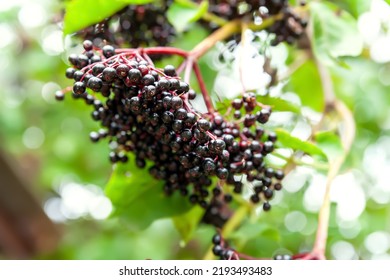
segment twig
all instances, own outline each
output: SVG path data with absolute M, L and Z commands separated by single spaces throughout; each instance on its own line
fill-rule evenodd
M 211 100 L 206 87 L 200 70 L 198 65 L 194 60 L 193 63 L 193 68 L 199 84 L 201 91 L 203 97 L 207 108 L 208 109 L 208 113 L 213 114 L 215 111 L 214 107 Z

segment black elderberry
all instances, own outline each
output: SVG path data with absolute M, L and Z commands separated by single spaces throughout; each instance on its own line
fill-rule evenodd
M 170 90 L 178 90 L 180 88 L 180 84 L 179 80 L 175 79 L 170 79 Z
M 164 68 L 164 74 L 168 76 L 175 77 L 176 75 L 176 71 L 174 66 L 170 65 L 166 65 Z
M 107 45 L 102 48 L 103 54 L 106 58 L 113 57 L 111 56 L 115 55 L 115 49 L 114 47 L 110 45 Z
M 188 93 L 188 99 L 190 100 L 194 100 L 196 97 L 196 92 L 192 90 L 189 90 Z
M 222 236 L 219 234 L 215 234 L 212 238 L 212 243 L 215 245 L 220 245 L 222 240 Z
M 169 90 L 170 86 L 170 82 L 166 79 L 165 78 L 161 78 L 158 82 L 158 88 L 162 90 Z
M 254 203 L 255 203 L 255 204 L 260 202 L 260 199 L 258 195 L 256 194 L 254 194 L 250 196 L 250 200 Z
M 83 79 L 84 74 L 85 73 L 79 70 L 78 70 L 76 71 L 75 71 L 73 75 L 73 79 L 76 81 L 81 81 L 82 77 Z
M 222 255 L 222 258 L 226 260 L 230 260 L 232 259 L 234 255 L 234 251 L 230 249 L 226 250 L 225 250 Z
M 77 58 L 77 62 L 75 66 L 79 69 L 81 69 L 85 67 L 89 64 L 89 59 L 86 55 L 82 54 L 80 54 Z
M 274 185 L 274 189 L 279 191 L 280 190 L 282 189 L 282 184 L 278 183 L 275 183 Z
M 82 82 L 75 82 L 73 86 L 73 91 L 74 93 L 79 95 L 84 93 L 86 89 L 86 87 L 84 83 Z
M 55 95 L 55 99 L 58 101 L 60 101 L 64 100 L 65 94 L 61 91 L 56 91 Z
M 85 50 L 86 51 L 91 51 L 93 49 L 93 45 L 92 41 L 88 40 L 85 40 L 83 43 L 83 47 Z
M 263 147 L 263 151 L 266 153 L 270 153 L 274 150 L 274 146 L 273 142 L 269 141 L 265 141 L 267 142 L 264 142 Z
M 234 99 L 232 103 L 232 107 L 237 110 L 241 109 L 243 105 L 243 100 L 241 99 Z
M 140 83 L 142 79 L 142 74 L 140 70 L 138 69 L 130 69 L 128 73 L 128 76 L 131 82 L 134 83 Z
M 145 86 L 152 85 L 154 84 L 155 80 L 155 79 L 152 75 L 148 74 L 144 76 L 143 75 L 142 82 Z
M 186 117 L 184 121 L 184 125 L 188 128 L 191 128 L 196 122 L 196 118 L 195 114 L 192 113 L 190 112 L 186 114 Z
M 256 114 L 257 121 L 263 124 L 267 122 L 268 122 L 271 112 L 270 109 L 266 108 L 264 108 Z
M 211 123 L 205 119 L 200 119 L 199 121 L 198 119 L 197 125 L 198 129 L 202 132 L 203 132 L 207 131 L 211 129 Z
M 271 205 L 267 202 L 266 201 L 263 205 L 263 210 L 265 211 L 269 211 L 271 209 Z
M 172 124 L 172 130 L 177 133 L 180 133 L 182 131 L 183 127 L 183 121 L 179 120 L 175 120 Z
M 183 106 L 183 102 L 181 98 L 177 96 L 175 96 L 171 98 L 171 100 L 170 104 L 172 108 L 172 109 L 176 110 L 182 107 Z
M 87 85 L 90 89 L 91 89 L 96 92 L 99 92 L 101 89 L 103 85 L 103 83 L 101 79 L 96 77 L 92 77 L 88 80 Z
M 184 129 L 180 135 L 183 141 L 185 142 L 189 142 L 191 140 L 193 136 L 191 130 L 187 129 L 185 129 L 185 131 Z
M 212 250 L 214 255 L 217 256 L 222 256 L 223 251 L 224 252 L 223 248 L 219 245 L 214 245 L 216 246 L 213 246 Z
M 116 67 L 116 72 L 119 77 L 123 78 L 127 77 L 130 69 L 126 64 L 121 64 Z
M 176 110 L 175 113 L 175 118 L 179 120 L 183 120 L 186 119 L 187 115 L 187 111 L 183 108 L 180 108 Z
M 263 191 L 264 195 L 265 198 L 267 199 L 271 199 L 273 196 L 273 190 L 269 188 L 267 188 L 267 189 Z
M 272 132 L 269 132 L 268 135 L 268 140 L 274 143 L 276 142 L 277 138 L 277 137 L 276 133 Z
M 102 63 L 99 63 L 95 64 L 92 68 L 92 74 L 93 76 L 97 76 L 102 73 L 105 69 L 106 68 L 104 64 Z
M 276 170 L 274 175 L 276 179 L 281 180 L 284 178 L 284 172 L 281 170 Z
M 67 69 L 65 74 L 68 79 L 73 79 L 74 75 L 74 73 L 77 71 L 73 68 L 69 68 Z

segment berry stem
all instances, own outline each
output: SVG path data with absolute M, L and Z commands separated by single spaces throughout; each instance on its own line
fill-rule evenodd
M 326 103 L 325 110 L 320 125 L 322 124 L 325 116 L 334 111 L 340 116 L 344 123 L 343 129 L 340 132 L 340 136 L 344 152 L 329 163 L 329 169 L 327 177 L 324 199 L 319 213 L 317 233 L 313 249 L 308 255 L 317 259 L 325 259 L 325 255 L 328 233 L 330 210 L 330 193 L 331 185 L 334 179 L 338 174 L 342 165 L 344 162 L 351 148 L 355 134 L 356 128 L 352 113 L 342 101 L 337 99 L 334 93 L 332 79 L 328 70 L 324 65 L 317 60 L 317 67 L 319 72 Z
M 209 95 L 205 84 L 199 67 L 196 61 L 190 61 L 186 63 L 192 62 L 193 64 L 193 69 L 199 84 L 202 95 L 204 99 L 205 104 L 208 110 L 208 113 L 213 114 L 214 114 L 215 110 L 213 104 Z

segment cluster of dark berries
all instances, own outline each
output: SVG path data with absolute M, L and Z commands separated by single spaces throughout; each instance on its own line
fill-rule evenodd
M 307 25 L 307 21 L 301 18 L 292 11 L 291 7 L 289 7 L 287 0 L 280 1 L 276 0 L 271 1 L 265 0 L 260 0 L 261 6 L 269 11 L 267 16 L 282 15 L 282 18 L 277 20 L 276 22 L 267 29 L 269 32 L 275 34 L 275 37 L 271 43 L 272 45 L 276 45 L 283 42 L 290 44 L 294 43 L 304 32 L 305 28 Z M 300 5 L 306 5 L 303 1 Z M 261 12 L 260 12 L 259 17 L 263 16 Z M 261 9 L 258 11 L 262 11 L 262 7 Z
M 104 40 L 114 45 L 123 47 L 127 46 L 135 48 L 137 47 L 158 46 L 166 46 L 171 42 L 175 35 L 175 30 L 171 24 L 167 21 L 166 12 L 169 6 L 172 1 L 159 1 L 152 4 L 140 5 L 130 5 L 110 17 L 99 23 L 93 25 L 79 32 L 78 35 L 85 39 L 92 40 L 96 46 L 102 44 Z
M 175 68 L 169 65 L 162 69 L 156 69 L 145 60 L 136 51 L 121 53 L 108 44 L 101 49 L 94 48 L 91 41 L 85 41 L 83 45 L 85 50 L 82 54 L 69 56 L 69 60 L 73 67 L 66 70 L 66 77 L 74 80 L 72 97 L 82 99 L 93 108 L 91 117 L 100 123 L 104 129 L 90 134 L 91 141 L 95 142 L 108 137 L 113 150 L 109 156 L 112 163 L 128 161 L 127 152 L 133 152 L 137 166 L 144 169 L 150 161 L 149 172 L 154 178 L 165 181 L 164 190 L 165 194 L 170 195 L 175 191 L 187 196 L 190 202 L 207 209 L 223 204 L 232 201 L 232 193 L 242 194 L 245 179 L 249 184 L 251 195 L 250 200 L 254 203 L 262 202 L 264 211 L 268 211 L 271 207 L 268 201 L 273 197 L 274 191 L 282 188 L 280 181 L 284 176 L 283 172 L 266 166 L 264 158 L 273 151 L 276 135 L 272 133 L 265 134 L 262 125 L 267 122 L 272 110 L 268 108 L 259 109 L 255 97 L 252 93 L 245 94 L 242 98 L 233 101 L 235 120 L 230 122 L 217 113 L 203 116 L 192 108 L 190 101 L 196 97 L 195 92 L 177 76 Z M 210 191 L 212 180 L 215 176 L 219 181 Z M 60 101 L 65 96 L 60 92 L 56 97 Z M 245 116 L 241 117 L 241 111 L 245 112 Z
M 305 20 L 301 19 L 298 15 L 294 14 L 287 0 L 252 0 L 248 1 L 238 0 L 211 0 L 209 7 L 209 11 L 227 20 L 231 20 L 239 18 L 256 22 L 260 22 L 265 19 L 271 16 L 280 15 L 280 18 L 277 19 L 274 24 L 267 28 L 268 32 L 275 34 L 275 38 L 272 42 L 273 46 L 283 42 L 291 44 L 302 35 L 307 24 Z M 211 23 L 202 22 L 203 25 L 213 30 L 217 29 L 219 27 Z
M 222 237 L 219 233 L 216 233 L 212 238 L 213 247 L 212 250 L 213 254 L 218 257 L 222 260 L 237 260 L 239 259 L 238 255 L 233 249 L 229 248 L 228 244 L 227 243 Z

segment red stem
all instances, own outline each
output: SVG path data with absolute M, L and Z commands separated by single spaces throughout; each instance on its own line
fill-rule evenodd
M 215 110 L 214 108 L 211 100 L 204 82 L 200 69 L 197 63 L 194 60 L 193 64 L 193 68 L 199 84 L 201 91 L 203 97 L 207 108 L 209 113 L 212 114 L 214 114 Z

